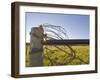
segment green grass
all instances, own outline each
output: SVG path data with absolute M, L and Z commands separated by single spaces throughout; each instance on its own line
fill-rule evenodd
M 30 45 L 26 45 L 26 66 L 29 66 L 30 64 Z
M 43 57 L 44 55 L 43 62 L 44 66 L 50 66 L 65 65 L 78 65 L 85 64 L 89 64 L 89 45 L 71 45 L 72 49 L 75 51 L 75 55 L 77 55 L 73 57 L 74 53 L 73 55 L 73 51 L 72 53 L 71 51 L 67 46 L 59 45 L 56 46 L 62 49 L 68 53 L 66 53 L 58 49 L 54 46 L 50 45 L 45 45 L 47 46 L 44 46 L 44 50 L 43 54 L 44 52 Z M 26 48 L 26 66 L 29 66 L 30 62 L 29 60 L 30 56 L 30 45 L 27 45 Z M 45 49 L 45 47 L 48 48 L 49 49 Z M 71 54 L 72 54 L 72 56 L 68 55 Z

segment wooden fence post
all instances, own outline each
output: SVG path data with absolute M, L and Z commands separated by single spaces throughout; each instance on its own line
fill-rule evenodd
M 43 40 L 43 35 L 44 31 L 42 27 L 42 26 L 38 27 L 34 27 L 31 29 L 30 36 L 30 67 L 39 66 L 43 66 L 43 45 L 41 44 L 41 40 Z

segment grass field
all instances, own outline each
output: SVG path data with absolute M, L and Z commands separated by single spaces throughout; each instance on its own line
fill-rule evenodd
M 82 44 L 80 45 L 71 45 L 71 46 L 73 50 L 73 51 L 70 49 L 65 45 L 56 45 L 56 47 L 53 45 L 54 46 L 50 45 L 46 45 L 44 46 L 43 59 L 43 65 L 46 66 L 50 66 L 65 65 L 78 65 L 85 64 L 89 64 L 89 45 Z M 27 45 L 26 48 L 26 66 L 29 66 L 30 64 L 30 59 L 29 61 L 30 55 L 30 45 Z
M 29 66 L 30 64 L 30 58 L 29 60 L 30 56 L 30 45 L 28 43 L 26 46 L 26 66 Z

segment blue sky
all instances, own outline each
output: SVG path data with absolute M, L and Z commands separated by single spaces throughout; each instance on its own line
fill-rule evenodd
M 26 32 L 26 42 L 30 42 L 30 32 L 32 27 L 37 27 L 41 24 L 47 23 L 49 24 L 61 26 L 66 30 L 69 37 L 69 39 L 89 39 L 89 25 L 90 27 L 89 22 L 90 22 L 89 17 L 90 19 L 89 15 L 82 15 L 68 14 L 58 14 L 44 13 L 36 13 L 26 12 L 25 15 L 26 17 L 25 18 Z

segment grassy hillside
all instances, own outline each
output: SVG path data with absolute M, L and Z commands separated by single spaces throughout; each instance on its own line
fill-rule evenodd
M 71 46 L 74 51 L 74 52 L 65 45 L 59 45 L 53 46 L 55 45 L 51 46 L 53 45 L 45 45 L 44 47 L 43 58 L 43 62 L 44 66 L 50 66 L 65 65 L 78 65 L 85 64 L 89 64 L 89 45 L 71 45 Z M 29 66 L 30 62 L 29 60 L 30 56 L 30 46 L 28 43 L 26 46 L 26 66 Z

